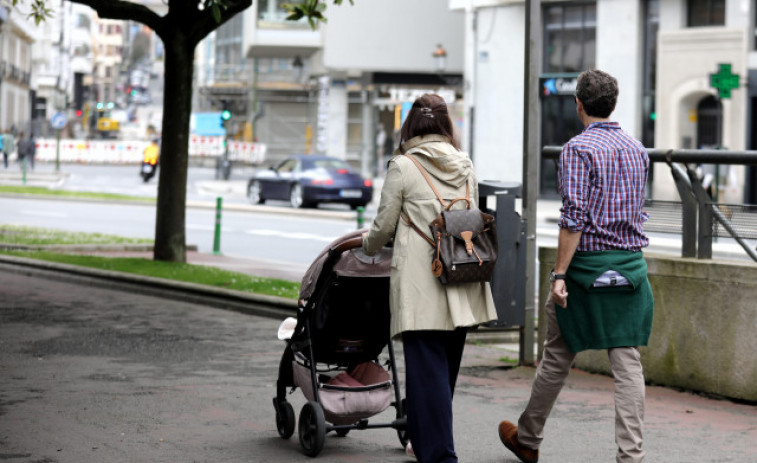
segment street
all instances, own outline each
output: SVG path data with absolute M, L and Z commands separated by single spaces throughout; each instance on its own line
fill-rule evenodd
M 283 343 L 275 338 L 280 320 L 260 318 L 184 302 L 25 275 L 0 267 L 0 430 L 0 460 L 57 463 L 184 462 L 269 462 L 314 461 L 301 452 L 296 434 L 286 442 L 278 436 L 271 402 Z M 645 442 L 649 463 L 711 463 L 756 461 L 757 417 L 754 406 L 723 401 L 648 385 Z M 527 401 L 533 368 L 514 368 L 499 359 L 509 354 L 501 346 L 476 343 L 467 345 L 454 402 L 456 446 L 461 462 L 517 463 L 497 439 L 496 426 L 501 419 L 515 420 Z M 540 461 L 567 463 L 606 462 L 614 459 L 612 378 L 573 371 L 548 423 Z M 345 439 L 329 434 L 318 460 L 326 462 L 407 462 L 395 432 L 387 429 L 352 431 Z M 289 396 L 297 416 L 306 400 L 299 389 Z M 393 407 L 375 417 L 376 422 L 392 420 Z M 400 377 L 404 370 L 398 343 Z
M 187 245 L 197 245 L 199 252 L 213 252 L 216 198 L 221 197 L 224 207 L 222 218 L 221 251 L 224 255 L 259 260 L 266 263 L 299 266 L 303 272 L 322 248 L 333 239 L 357 228 L 357 214 L 340 204 L 324 204 L 315 209 L 294 210 L 286 201 L 267 201 L 265 205 L 252 207 L 246 197 L 246 182 L 254 170 L 250 167 L 234 167 L 229 181 L 215 180 L 215 169 L 193 166 L 188 169 L 187 191 L 186 238 Z M 154 205 L 133 205 L 129 204 L 10 198 L 0 198 L 1 223 L 61 229 L 72 231 L 104 233 L 128 237 L 154 238 L 155 209 Z M 153 197 L 157 194 L 157 177 L 145 185 L 138 175 L 138 166 L 63 164 L 60 169 L 65 175 L 54 184 L 43 181 L 40 185 L 67 191 L 109 193 Z M 560 204 L 554 200 L 539 200 L 537 207 L 536 246 L 555 246 L 557 242 L 557 220 Z M 681 236 L 673 234 L 650 233 L 649 252 L 677 255 L 681 254 Z M 713 256 L 720 259 L 749 260 L 748 255 L 731 239 L 719 238 L 713 244 Z M 380 196 L 380 178 L 373 199 L 365 211 L 365 226 L 369 226 L 371 218 L 375 216 Z M 51 175 L 56 167 L 52 164 L 39 164 L 35 174 Z

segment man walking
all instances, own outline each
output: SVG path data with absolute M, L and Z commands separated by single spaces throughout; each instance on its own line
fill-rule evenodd
M 24 138 L 24 134 L 22 131 L 19 136 L 18 147 L 18 159 L 21 164 L 23 169 L 25 170 L 27 162 L 33 171 L 36 152 L 36 143 L 32 134 L 28 138 Z
M 608 120 L 617 103 L 618 89 L 616 78 L 598 69 L 582 72 L 578 78 L 575 98 L 578 116 L 586 128 L 564 146 L 559 160 L 558 179 L 562 203 L 556 263 L 550 275 L 551 291 L 546 305 L 547 333 L 542 360 L 537 368 L 529 402 L 516 424 L 502 420 L 498 429 L 501 442 L 523 462 L 537 463 L 545 424 L 565 380 L 577 352 L 588 349 L 607 349 L 614 380 L 616 459 L 618 463 L 643 462 L 642 433 L 645 399 L 645 387 L 638 346 L 647 345 L 652 324 L 653 298 L 641 249 L 649 245 L 642 226 L 649 216 L 642 210 L 649 163 L 648 153 L 640 143 L 621 130 L 619 123 Z

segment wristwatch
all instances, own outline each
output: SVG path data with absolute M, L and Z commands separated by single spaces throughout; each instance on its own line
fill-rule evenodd
M 566 280 L 566 275 L 564 274 L 556 274 L 552 268 L 549 275 L 550 283 L 553 283 L 557 280 Z

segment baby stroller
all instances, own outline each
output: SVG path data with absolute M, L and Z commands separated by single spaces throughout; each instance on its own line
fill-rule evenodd
M 407 443 L 404 401 L 401 397 L 394 351 L 390 338 L 389 281 L 391 262 L 391 248 L 385 248 L 373 257 L 363 254 L 361 231 L 356 231 L 339 238 L 326 247 L 311 265 L 302 280 L 297 318 L 285 320 L 279 331 L 279 339 L 286 339 L 286 347 L 281 359 L 273 404 L 276 412 L 276 424 L 279 435 L 286 440 L 293 435 L 296 422 L 294 410 L 286 398 L 288 388 L 300 388 L 308 401 L 299 414 L 299 441 L 306 455 L 314 457 L 323 449 L 326 434 L 331 431 L 343 437 L 352 429 L 394 428 L 404 449 Z M 388 423 L 369 423 L 368 418 L 386 410 L 391 404 L 396 410 L 396 419 Z M 384 347 L 388 348 L 389 359 L 384 363 L 389 372 L 378 361 Z

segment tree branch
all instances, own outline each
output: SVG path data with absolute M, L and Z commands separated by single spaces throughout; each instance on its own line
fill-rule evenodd
M 85 5 L 95 10 L 100 18 L 127 20 L 132 20 L 143 24 L 149 27 L 160 35 L 163 22 L 163 18 L 145 5 L 122 0 L 68 0 L 74 3 Z
M 217 21 L 209 8 L 200 11 L 196 22 L 193 23 L 190 35 L 195 43 L 199 43 L 203 39 L 210 33 L 226 22 L 238 13 L 246 9 L 252 5 L 252 0 L 228 0 L 224 2 L 225 7 L 220 8 L 220 21 Z

